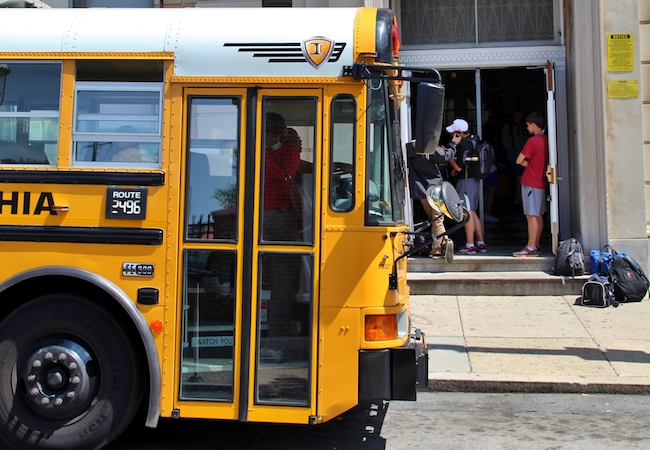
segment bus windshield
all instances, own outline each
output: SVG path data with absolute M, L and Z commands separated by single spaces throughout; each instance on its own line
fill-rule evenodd
M 402 223 L 404 219 L 405 190 L 404 185 L 404 168 L 399 135 L 400 127 L 394 92 L 388 83 L 383 80 L 370 80 L 368 117 L 369 116 L 368 126 L 367 151 L 368 159 L 366 213 L 366 223 L 370 225 Z

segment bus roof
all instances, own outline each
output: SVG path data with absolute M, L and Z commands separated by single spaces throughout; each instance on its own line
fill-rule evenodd
M 174 76 L 228 76 L 251 77 L 293 76 L 300 77 L 340 77 L 344 66 L 352 65 L 359 46 L 354 43 L 355 36 L 373 48 L 376 39 L 366 34 L 375 31 L 374 8 L 223 8 L 112 9 L 77 8 L 72 9 L 5 9 L 0 14 L 3 24 L 0 28 L 0 58 L 7 58 L 23 52 L 42 53 L 44 58 L 73 58 L 78 54 L 99 53 L 100 58 L 123 59 L 164 52 L 174 54 Z M 363 27 L 364 32 L 355 34 L 355 24 L 367 22 Z M 30 59 L 38 59 L 38 55 L 31 55 Z M 360 50 L 372 52 L 374 48 Z

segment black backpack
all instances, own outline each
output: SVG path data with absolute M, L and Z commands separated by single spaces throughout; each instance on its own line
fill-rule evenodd
M 477 136 L 471 136 L 472 147 L 464 152 L 463 161 L 467 169 L 467 176 L 471 178 L 485 179 L 490 173 L 493 162 L 493 147 L 489 142 L 480 140 Z
M 639 302 L 646 296 L 650 283 L 639 265 L 630 256 L 620 256 L 612 249 L 614 258 L 609 269 L 609 276 L 614 286 L 614 294 L 618 302 Z
M 583 275 L 585 270 L 584 259 L 584 253 L 581 244 L 574 238 L 570 238 L 559 243 L 555 258 L 555 262 L 553 270 L 556 275 L 567 276 L 571 276 L 573 277 Z

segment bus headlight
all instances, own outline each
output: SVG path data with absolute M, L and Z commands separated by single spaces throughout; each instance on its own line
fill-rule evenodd
M 388 315 L 369 315 L 365 317 L 365 341 L 377 341 L 398 339 L 398 324 L 397 315 L 393 314 Z

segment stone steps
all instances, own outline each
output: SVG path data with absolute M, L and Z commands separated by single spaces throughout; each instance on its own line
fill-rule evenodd
M 573 295 L 580 296 L 582 285 L 589 275 L 577 276 L 574 281 L 569 277 L 556 276 L 552 272 L 554 257 L 515 258 L 511 256 L 455 255 L 454 262 L 449 265 L 442 260 L 434 260 L 424 257 L 409 257 L 407 278 L 412 295 Z

